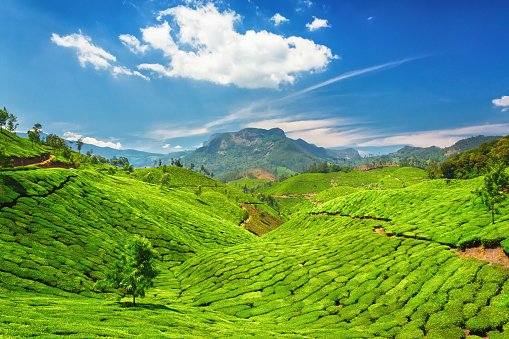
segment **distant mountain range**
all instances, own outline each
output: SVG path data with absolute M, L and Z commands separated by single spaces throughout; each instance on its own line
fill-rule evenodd
M 328 149 L 311 144 L 301 139 L 295 140 L 287 137 L 284 131 L 278 128 L 268 130 L 252 128 L 247 128 L 236 132 L 222 133 L 211 136 L 204 146 L 192 151 L 175 152 L 166 154 L 160 153 L 154 153 L 130 149 L 122 150 L 106 147 L 84 144 L 81 151 L 85 153 L 90 150 L 95 154 L 110 159 L 114 157 L 126 157 L 134 167 L 152 167 L 160 162 L 168 165 L 172 158 L 181 160 L 187 168 L 191 163 L 197 168 L 204 166 L 217 177 L 222 178 L 231 177 L 251 169 L 261 169 L 278 176 L 303 171 L 313 164 L 326 161 L 342 165 L 357 165 L 363 161 L 357 150 L 352 148 L 340 149 Z M 502 138 L 498 136 L 484 136 L 480 135 L 460 140 L 450 147 L 440 148 L 435 146 L 429 147 L 419 147 L 405 146 L 397 151 L 384 156 L 396 161 L 414 157 L 420 160 L 435 160 L 440 162 L 450 157 L 465 151 L 477 148 L 484 143 Z M 16 133 L 22 137 L 27 137 L 26 133 Z M 72 148 L 76 150 L 76 145 L 69 143 Z
M 360 154 L 354 149 L 331 150 L 308 143 L 301 139 L 294 140 L 287 137 L 282 129 L 276 128 L 270 130 L 251 128 L 247 128 L 237 132 L 215 134 L 201 147 L 181 157 L 184 163 L 193 163 L 197 166 L 205 165 L 211 171 L 220 177 L 252 168 L 261 168 L 274 174 L 281 175 L 287 173 L 300 172 L 315 163 L 326 161 L 345 164 L 354 160 L 360 160 Z
M 463 152 L 474 149 L 487 142 L 500 139 L 502 136 L 487 136 L 479 135 L 460 140 L 453 145 L 449 147 L 442 148 L 434 146 L 428 147 L 418 147 L 406 146 L 386 156 L 391 158 L 404 159 L 414 157 L 420 160 L 434 160 L 440 162 L 450 157 Z

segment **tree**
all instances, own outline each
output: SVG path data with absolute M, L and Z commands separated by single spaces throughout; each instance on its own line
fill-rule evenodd
M 32 142 L 32 146 L 36 143 L 40 143 L 40 134 L 33 130 L 30 130 L 26 133 L 28 133 L 28 137 L 31 142 Z
M 38 133 L 42 132 L 42 125 L 39 123 L 35 123 L 33 127 L 33 130 Z
M 80 154 L 81 154 L 81 150 L 84 143 L 83 142 L 83 138 L 79 138 L 76 142 L 77 148 Z
M 492 224 L 494 224 L 496 209 L 496 204 L 500 203 L 505 197 L 507 186 L 509 185 L 509 177 L 506 173 L 504 167 L 500 164 L 496 164 L 486 176 L 485 176 L 483 184 L 479 190 L 475 191 L 476 195 L 482 199 L 483 205 L 484 203 L 490 212 L 491 210 L 492 220 Z
M 1 130 L 3 126 L 6 125 L 9 115 L 9 114 L 6 108 L 5 107 L 2 109 L 0 109 L 0 128 Z
M 123 296 L 132 295 L 133 305 L 135 305 L 136 297 L 144 297 L 146 289 L 153 287 L 153 280 L 159 273 L 155 266 L 156 260 L 159 255 L 153 248 L 149 240 L 140 236 L 136 235 L 128 241 L 125 246 L 125 251 L 122 255 L 120 260 L 115 265 L 114 269 L 107 274 L 107 281 L 112 287 L 119 290 Z
M 17 128 L 19 124 L 16 122 L 18 121 L 16 116 L 11 113 L 8 115 L 7 122 L 7 130 L 11 132 L 14 132 Z
M 54 134 L 51 134 L 47 135 L 45 143 L 47 145 L 56 149 L 60 149 L 67 148 L 67 145 L 64 139 Z

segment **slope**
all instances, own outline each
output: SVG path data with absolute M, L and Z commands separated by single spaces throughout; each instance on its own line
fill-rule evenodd
M 3 129 L 0 129 L 0 153 L 7 157 L 12 158 L 31 158 L 40 157 L 41 155 L 48 154 L 50 150 L 46 147 L 41 146 L 37 144 L 34 144 L 27 139 L 19 137 L 14 133 L 9 132 Z

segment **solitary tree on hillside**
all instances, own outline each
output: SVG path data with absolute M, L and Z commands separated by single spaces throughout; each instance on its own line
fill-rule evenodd
M 494 224 L 496 209 L 495 205 L 501 202 L 505 197 L 506 192 L 503 190 L 506 190 L 509 184 L 509 177 L 506 173 L 504 167 L 500 164 L 496 164 L 486 176 L 485 176 L 483 184 L 480 189 L 475 192 L 482 200 L 492 215 L 492 224 Z
M 133 305 L 135 305 L 136 297 L 144 297 L 146 289 L 153 287 L 153 280 L 159 273 L 155 266 L 155 261 L 159 254 L 153 249 L 149 239 L 136 235 L 128 241 L 125 246 L 125 252 L 117 263 L 112 271 L 108 273 L 107 280 L 113 288 L 117 289 L 121 292 L 123 296 L 132 295 L 133 299 Z
M 40 133 L 42 130 L 42 125 L 39 123 L 35 123 L 33 127 L 33 130 L 38 133 Z
M 76 145 L 79 152 L 81 155 L 81 150 L 84 143 L 83 142 L 83 138 L 79 138 L 76 142 Z

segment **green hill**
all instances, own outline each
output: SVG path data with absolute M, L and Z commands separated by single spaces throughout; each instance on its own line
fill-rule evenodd
M 19 137 L 14 133 L 9 132 L 3 129 L 0 129 L 0 153 L 7 157 L 12 158 L 28 158 L 37 157 L 50 152 L 49 148 L 36 144 L 34 144 L 27 139 Z
M 328 189 L 342 186 L 372 188 L 390 188 L 403 187 L 423 180 L 427 177 L 425 171 L 417 168 L 409 167 L 389 167 L 367 171 L 353 171 L 346 173 L 342 172 L 326 173 L 305 173 L 294 176 L 279 183 L 264 187 L 260 189 L 263 193 L 278 195 L 300 195 L 321 192 Z
M 451 146 L 443 148 L 434 146 L 428 147 L 420 147 L 406 146 L 395 152 L 388 155 L 389 157 L 399 159 L 417 158 L 422 161 L 433 160 L 440 162 L 452 156 L 477 148 L 481 145 L 488 142 L 495 141 L 501 138 L 500 136 L 489 136 L 477 135 L 479 136 L 474 136 L 460 140 Z
M 302 174 L 264 189 L 266 193 L 299 196 L 315 193 L 323 194 L 324 204 L 297 208 L 289 221 L 259 238 L 240 226 L 246 219 L 246 211 L 239 205 L 243 200 L 256 198 L 187 169 L 174 167 L 143 169 L 112 175 L 89 166 L 80 170 L 52 169 L 24 169 L 0 172 L 0 337 L 57 336 L 96 337 L 240 337 L 423 338 L 506 337 L 509 333 L 509 268 L 470 257 L 460 249 L 484 246 L 478 252 L 509 248 L 509 202 L 503 203 L 495 225 L 490 225 L 490 216 L 471 192 L 480 185 L 482 178 L 467 180 L 426 180 L 424 171 L 414 168 L 385 168 L 365 172 Z M 116 296 L 102 286 L 101 282 L 112 263 L 119 257 L 125 242 L 132 234 L 139 234 L 148 238 L 161 256 L 158 265 L 162 273 L 136 308 L 117 302 Z M 170 181 L 161 188 L 160 181 L 166 173 Z

